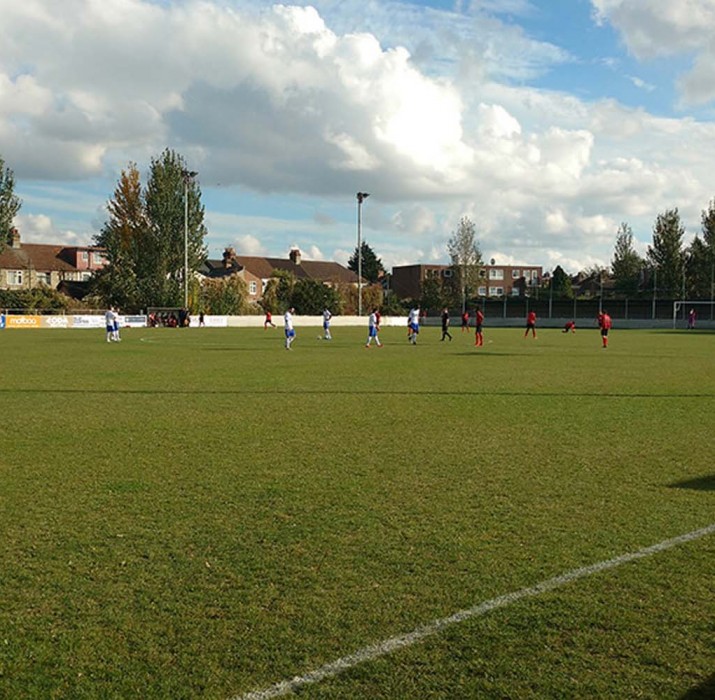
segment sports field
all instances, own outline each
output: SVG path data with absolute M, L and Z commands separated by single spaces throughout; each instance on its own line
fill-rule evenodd
M 491 698 L 712 698 L 715 688 L 715 332 L 612 331 L 610 348 L 601 350 L 598 330 L 540 330 L 538 340 L 524 339 L 520 329 L 486 330 L 483 349 L 455 328 L 453 342 L 439 343 L 439 328 L 424 328 L 417 347 L 409 346 L 402 327 L 382 330 L 383 348 L 364 349 L 365 329 L 333 328 L 334 341 L 317 341 L 318 328 L 300 328 L 292 351 L 283 350 L 281 329 L 125 329 L 121 343 L 105 343 L 103 331 L 2 331 L 0 394 L 0 698 L 269 698 L 287 692 L 318 699 Z

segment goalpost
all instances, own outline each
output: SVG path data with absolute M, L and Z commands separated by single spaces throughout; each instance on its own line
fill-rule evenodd
M 713 313 L 715 310 L 715 301 L 712 300 L 708 301 L 697 301 L 679 300 L 673 302 L 673 328 L 676 329 L 678 312 L 683 308 L 683 319 L 687 318 L 686 317 L 685 309 L 694 309 L 697 307 L 705 307 L 710 309 L 710 319 L 713 319 Z M 696 312 L 699 317 L 699 308 Z

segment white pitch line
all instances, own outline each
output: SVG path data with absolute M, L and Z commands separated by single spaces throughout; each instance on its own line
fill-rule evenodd
M 526 598 L 534 597 L 561 587 L 570 582 L 650 556 L 684 543 L 715 533 L 715 523 L 700 529 L 669 539 L 648 547 L 587 566 L 572 570 L 534 585 L 480 603 L 471 608 L 459 611 L 450 616 L 432 621 L 404 635 L 396 636 L 366 647 L 307 673 L 275 684 L 265 689 L 254 691 L 238 696 L 234 696 L 229 700 L 267 700 L 294 692 L 304 686 L 316 683 L 335 676 L 362 663 L 374 660 L 415 644 L 423 639 L 434 635 L 446 628 L 506 606 Z

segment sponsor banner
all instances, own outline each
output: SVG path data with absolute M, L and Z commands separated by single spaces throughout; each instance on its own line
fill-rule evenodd
M 148 320 L 146 315 L 128 315 L 126 316 L 120 316 L 119 319 L 120 326 L 133 328 L 140 327 L 142 328 L 147 327 L 147 320 Z
M 6 328 L 11 329 L 36 329 L 41 327 L 42 316 L 28 315 L 8 315 L 6 318 Z
M 5 316 L 4 314 L 0 314 L 0 330 L 4 329 L 5 327 Z
M 228 327 L 228 316 L 218 316 L 206 315 L 204 318 L 204 323 L 205 327 Z M 194 328 L 199 327 L 199 319 L 198 315 L 192 315 L 190 321 L 190 327 Z
M 45 316 L 41 317 L 41 327 L 46 328 L 58 329 L 59 328 L 68 328 L 70 325 L 70 319 L 66 316 L 61 316 Z
M 71 317 L 71 326 L 74 328 L 86 328 L 90 329 L 105 328 L 105 319 L 104 315 L 75 315 Z

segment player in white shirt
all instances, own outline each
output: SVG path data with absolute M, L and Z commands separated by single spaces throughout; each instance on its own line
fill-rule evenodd
M 115 339 L 114 334 L 115 313 L 113 307 L 110 307 L 105 314 L 106 338 L 106 342 L 110 342 Z
M 417 305 L 410 310 L 408 318 L 408 338 L 412 344 L 416 344 L 417 336 L 419 333 L 419 324 L 420 310 L 419 305 Z
M 330 329 L 330 323 L 332 316 L 332 314 L 328 308 L 326 307 L 323 312 L 323 318 L 324 340 L 332 340 Z
M 284 319 L 285 345 L 286 349 L 290 350 L 292 342 L 295 338 L 295 330 L 293 326 L 293 315 L 295 310 L 292 306 L 285 312 Z
M 368 338 L 367 339 L 366 348 L 369 348 L 374 337 L 377 346 L 382 347 L 378 336 L 379 330 L 377 318 L 377 307 L 370 313 L 368 322 L 369 326 Z
M 117 341 L 117 342 L 121 341 L 119 330 L 120 326 L 119 325 L 119 318 L 118 309 L 114 308 L 113 313 L 113 340 Z

